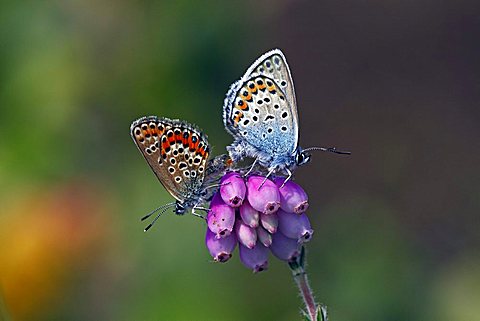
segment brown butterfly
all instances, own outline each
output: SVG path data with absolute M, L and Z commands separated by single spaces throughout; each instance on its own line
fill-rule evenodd
M 156 209 L 142 218 L 144 220 L 160 210 L 162 210 L 145 229 L 146 232 L 168 208 L 175 207 L 175 213 L 182 216 L 188 209 L 192 209 L 192 214 L 199 216 L 194 209 L 207 210 L 200 205 L 211 198 L 218 184 L 214 184 L 232 163 L 227 155 L 221 155 L 209 160 L 210 148 L 205 134 L 195 126 L 183 121 L 175 119 L 161 118 L 155 116 L 141 117 L 132 123 L 130 130 L 132 138 L 154 173 L 165 188 L 177 201 L 166 204 Z

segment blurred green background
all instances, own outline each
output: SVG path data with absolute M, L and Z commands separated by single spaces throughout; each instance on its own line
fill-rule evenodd
M 148 168 L 129 136 L 130 121 L 148 114 L 186 119 L 208 132 L 215 154 L 223 153 L 231 138 L 223 129 L 221 111 L 226 90 L 260 54 L 276 46 L 284 50 L 292 70 L 297 92 L 302 146 L 335 146 L 353 151 L 352 158 L 315 153 L 312 163 L 296 171 L 296 179 L 311 196 L 310 218 L 316 232 L 308 247 L 309 272 L 318 300 L 328 305 L 331 321 L 410 320 L 480 321 L 480 222 L 479 127 L 480 77 L 480 6 L 477 1 L 353 1 L 141 1 L 1 1 L 0 12 L 0 315 L 9 320 L 299 320 L 300 301 L 286 265 L 272 258 L 269 271 L 254 275 L 238 261 L 238 253 L 225 265 L 212 263 L 204 244 L 205 226 L 192 216 L 164 215 L 148 234 L 138 219 L 154 208 L 171 200 Z

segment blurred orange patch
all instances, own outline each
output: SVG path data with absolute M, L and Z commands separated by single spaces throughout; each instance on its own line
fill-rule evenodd
M 96 262 L 96 258 L 104 252 L 106 240 L 109 234 L 107 230 L 110 212 L 100 193 L 95 193 L 95 189 L 81 183 L 75 183 L 64 186 L 60 186 L 28 194 L 16 199 L 4 210 L 0 219 L 0 280 L 1 288 L 0 295 L 4 295 L 7 308 L 14 320 L 32 319 L 55 308 L 56 303 L 67 293 L 69 284 L 77 272 L 84 270 Z

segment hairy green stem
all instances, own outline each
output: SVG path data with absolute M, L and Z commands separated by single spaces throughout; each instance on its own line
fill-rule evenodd
M 307 274 L 305 270 L 305 251 L 304 247 L 302 247 L 300 255 L 294 260 L 289 263 L 292 273 L 294 280 L 298 287 L 305 305 L 306 311 L 306 315 L 310 321 L 328 321 L 326 312 L 326 308 L 317 304 L 314 297 L 313 292 L 310 287 Z
M 294 275 L 294 279 L 299 289 L 301 294 L 309 316 L 311 320 L 316 320 L 317 310 L 317 305 L 314 298 L 313 293 L 309 285 L 307 273 L 303 272 L 302 273 Z

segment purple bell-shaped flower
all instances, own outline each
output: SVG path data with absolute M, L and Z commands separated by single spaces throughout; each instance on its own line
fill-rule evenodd
M 243 264 L 254 271 L 254 273 L 260 272 L 266 270 L 268 267 L 268 250 L 262 243 L 258 243 L 251 249 L 240 244 L 239 247 L 240 258 Z
M 206 245 L 214 261 L 225 262 L 230 258 L 237 243 L 239 243 L 239 252 L 242 263 L 247 267 L 255 272 L 265 271 L 268 267 L 268 256 L 269 250 L 278 258 L 285 261 L 292 262 L 300 255 L 302 244 L 310 240 L 313 232 L 308 218 L 305 212 L 308 207 L 308 197 L 302 188 L 296 183 L 289 181 L 282 188 L 285 178 L 276 178 L 274 182 L 262 176 L 256 175 L 251 176 L 245 181 L 237 172 L 229 172 L 221 180 L 221 185 L 219 190 L 212 199 L 207 217 L 208 227 L 206 237 Z
M 272 181 L 261 176 L 250 176 L 247 181 L 247 197 L 250 204 L 253 208 L 262 213 L 267 214 L 271 214 L 277 211 L 280 206 L 280 194 L 278 188 Z
M 247 200 L 246 200 L 239 209 L 240 216 L 244 223 L 253 228 L 255 228 L 259 226 L 259 222 L 260 216 L 259 212 L 251 206 Z
M 235 248 L 237 241 L 235 235 L 233 234 L 227 236 L 222 238 L 218 238 L 214 233 L 207 229 L 206 236 L 206 245 L 211 255 L 216 262 L 222 262 L 222 263 L 227 261 L 232 257 L 232 253 Z
M 292 239 L 287 237 L 280 232 L 278 232 L 272 235 L 272 244 L 270 247 L 270 249 L 275 256 L 280 259 L 286 261 L 291 261 L 295 259 L 300 253 L 301 246 L 296 239 Z
M 300 214 L 304 212 L 308 209 L 309 205 L 308 201 L 308 197 L 304 190 L 299 185 L 292 181 L 288 181 L 283 187 L 281 187 L 284 183 L 285 179 L 281 177 L 275 178 L 275 183 L 279 188 L 281 209 L 289 213 L 293 213 Z
M 295 239 L 302 243 L 310 241 L 313 231 L 311 228 L 310 221 L 305 213 L 299 214 L 292 213 L 288 213 L 280 209 L 277 211 L 277 215 L 279 223 L 278 228 L 281 233 L 290 238 Z
M 215 233 L 217 238 L 229 236 L 232 233 L 235 221 L 235 209 L 231 207 L 224 203 L 218 192 L 213 198 L 210 205 L 210 210 L 207 215 L 207 220 L 208 228 L 214 233 Z
M 272 235 L 266 230 L 262 227 L 260 226 L 256 229 L 257 235 L 257 243 L 259 242 L 263 244 L 266 247 L 270 247 L 272 243 Z
M 268 232 L 272 234 L 276 233 L 278 226 L 278 218 L 276 214 L 262 214 L 264 213 L 260 214 L 260 220 L 261 224 Z
M 236 234 L 237 238 L 240 243 L 248 248 L 252 249 L 255 245 L 257 241 L 257 234 L 255 229 L 247 225 L 241 220 L 237 220 L 236 225 L 235 223 Z
M 228 173 L 221 179 L 220 194 L 222 198 L 225 203 L 232 207 L 237 207 L 241 206 L 245 199 L 246 190 L 246 186 L 244 180 L 239 173 L 233 172 Z

